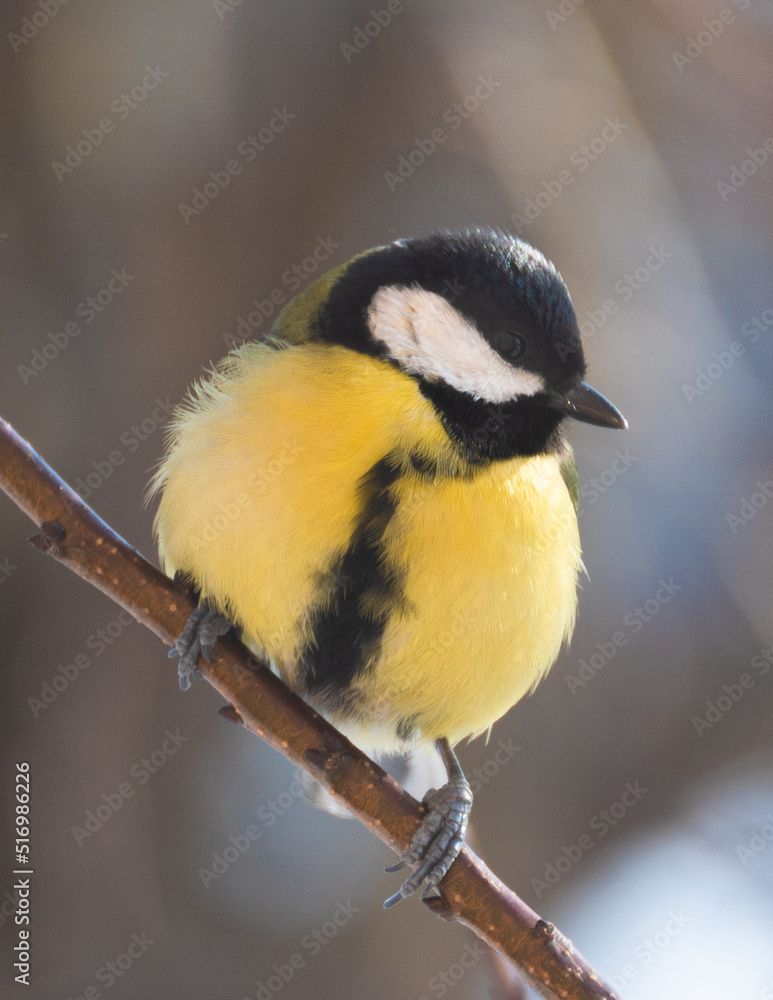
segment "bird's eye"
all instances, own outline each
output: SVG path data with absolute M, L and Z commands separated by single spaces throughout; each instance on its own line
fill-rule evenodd
M 498 333 L 495 339 L 495 347 L 500 355 L 510 362 L 518 361 L 526 352 L 527 343 L 523 336 L 511 330 L 503 330 Z

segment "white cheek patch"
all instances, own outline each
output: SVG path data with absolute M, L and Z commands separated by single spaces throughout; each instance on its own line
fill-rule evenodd
M 385 286 L 374 295 L 368 311 L 368 322 L 373 336 L 387 347 L 390 355 L 406 372 L 435 381 L 440 380 L 460 391 L 492 403 L 500 403 L 522 396 L 530 396 L 544 390 L 546 384 L 540 375 L 509 364 L 495 351 L 470 321 L 462 315 L 441 295 L 416 287 Z

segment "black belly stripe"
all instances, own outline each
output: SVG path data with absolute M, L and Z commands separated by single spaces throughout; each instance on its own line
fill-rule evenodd
M 402 603 L 402 576 L 385 565 L 382 540 L 397 506 L 390 489 L 400 476 L 399 462 L 387 456 L 374 465 L 359 483 L 358 492 L 361 498 L 361 510 L 345 553 L 323 578 L 320 590 L 331 595 L 324 607 L 311 613 L 312 636 L 299 657 L 299 681 L 310 695 L 325 689 L 327 694 L 345 701 L 345 692 L 355 678 L 372 665 L 378 652 L 392 610 Z M 332 591 L 324 581 L 333 579 Z

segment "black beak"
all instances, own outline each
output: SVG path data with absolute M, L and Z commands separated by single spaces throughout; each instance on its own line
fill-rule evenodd
M 572 390 L 563 398 L 554 398 L 553 404 L 556 409 L 570 417 L 586 423 L 617 429 L 628 429 L 628 423 L 618 409 L 600 393 L 583 381 L 579 387 Z

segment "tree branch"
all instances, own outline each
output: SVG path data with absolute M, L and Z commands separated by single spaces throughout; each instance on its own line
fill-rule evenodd
M 310 708 L 239 643 L 227 637 L 218 641 L 212 665 L 200 658 L 199 668 L 205 678 L 231 705 L 223 713 L 240 722 L 326 786 L 371 831 L 398 853 L 406 849 L 420 821 L 422 807 L 380 768 Z M 4 420 L 0 419 L 0 486 L 43 531 L 29 540 L 37 549 L 57 559 L 116 602 L 170 646 L 182 629 L 195 605 L 190 595 L 146 561 L 93 512 Z M 440 886 L 440 896 L 424 901 L 432 911 L 447 919 L 462 921 L 498 952 L 514 961 L 526 979 L 543 997 L 567 1000 L 616 1000 L 615 994 L 603 983 L 563 935 L 534 912 L 486 868 L 466 845 Z

